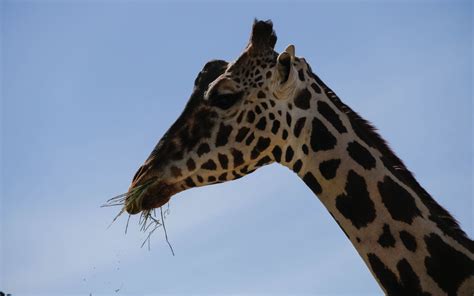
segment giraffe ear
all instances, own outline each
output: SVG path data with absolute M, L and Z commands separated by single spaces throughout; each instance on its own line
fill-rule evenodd
M 281 79 L 281 84 L 285 83 L 288 80 L 291 70 L 292 61 L 295 59 L 295 46 L 291 44 L 286 47 L 286 48 L 278 57 L 277 59 L 278 63 L 278 71 L 280 75 Z
M 288 79 L 291 71 L 292 58 L 291 54 L 286 51 L 283 51 L 277 58 L 277 66 L 279 75 L 281 79 L 280 84 L 281 84 L 285 83 Z
M 292 61 L 295 57 L 295 46 L 291 44 L 289 45 L 288 45 L 284 51 L 288 53 L 291 57 Z

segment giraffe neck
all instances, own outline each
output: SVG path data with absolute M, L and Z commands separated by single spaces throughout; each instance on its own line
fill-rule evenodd
M 375 131 L 373 127 L 340 101 L 334 93 L 309 69 L 300 69 L 299 76 L 304 85 L 291 103 L 287 122 L 293 132 L 281 147 L 274 149 L 273 153 L 277 161 L 293 170 L 319 198 L 342 229 L 386 293 L 392 295 L 454 295 L 471 294 L 474 290 L 474 243 L 465 235 L 451 215 L 434 201 Z

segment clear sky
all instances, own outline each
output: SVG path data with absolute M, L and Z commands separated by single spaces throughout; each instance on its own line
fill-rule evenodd
M 305 57 L 315 71 L 347 104 L 374 123 L 425 188 L 458 219 L 467 233 L 473 238 L 473 196 L 472 43 L 473 9 L 471 1 L 449 1 L 199 2 L 122 2 L 78 1 L 3 1 L 1 6 L 2 94 L 2 160 L 0 290 L 17 295 L 115 295 L 189 294 L 352 295 L 382 294 L 380 290 L 355 250 L 319 201 L 291 171 L 275 164 L 237 181 L 186 191 L 173 198 L 166 225 L 176 256 L 172 257 L 161 232 L 155 232 L 150 251 L 140 247 L 145 235 L 139 232 L 136 218 L 131 219 L 128 234 L 124 234 L 126 216 L 107 229 L 117 209 L 98 207 L 107 199 L 126 190 L 133 175 L 165 131 L 178 116 L 191 93 L 195 76 L 209 59 L 235 59 L 247 43 L 253 18 L 272 19 L 278 36 L 277 51 L 295 43 L 297 55 Z

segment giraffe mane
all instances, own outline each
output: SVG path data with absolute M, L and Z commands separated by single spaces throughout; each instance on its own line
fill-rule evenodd
M 380 151 L 383 155 L 382 160 L 385 166 L 398 178 L 413 190 L 420 198 L 425 205 L 429 210 L 429 219 L 436 223 L 443 233 L 449 236 L 472 252 L 474 252 L 474 243 L 460 227 L 458 221 L 444 208 L 435 201 L 432 197 L 418 182 L 415 178 L 413 173 L 407 168 L 403 162 L 393 151 L 388 144 L 379 134 L 376 127 L 353 110 L 341 101 L 337 95 L 314 73 L 308 65 L 310 73 L 322 88 L 328 97 L 336 107 L 347 115 L 353 128 L 355 133 L 368 145 L 374 147 Z

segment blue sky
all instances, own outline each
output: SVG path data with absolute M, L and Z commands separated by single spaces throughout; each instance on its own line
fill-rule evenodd
M 177 256 L 172 257 L 161 232 L 154 234 L 150 251 L 140 247 L 145 235 L 139 232 L 136 219 L 131 220 L 128 234 L 124 235 L 125 217 L 106 229 L 117 211 L 98 207 L 108 198 L 126 190 L 133 175 L 164 132 L 180 113 L 191 92 L 194 79 L 206 61 L 217 58 L 234 60 L 246 45 L 253 18 L 272 19 L 279 39 L 276 48 L 280 51 L 289 43 L 295 44 L 297 55 L 305 57 L 315 71 L 347 104 L 374 123 L 425 188 L 460 221 L 466 232 L 473 238 L 472 79 L 472 5 L 470 1 L 420 1 L 226 2 L 203 2 L 19 1 L 3 1 L 1 5 L 2 135 L 0 290 L 17 295 L 189 295 L 228 294 L 331 295 L 382 294 L 355 250 L 322 205 L 296 176 L 284 167 L 272 165 L 238 181 L 186 191 L 173 198 L 166 229 Z

